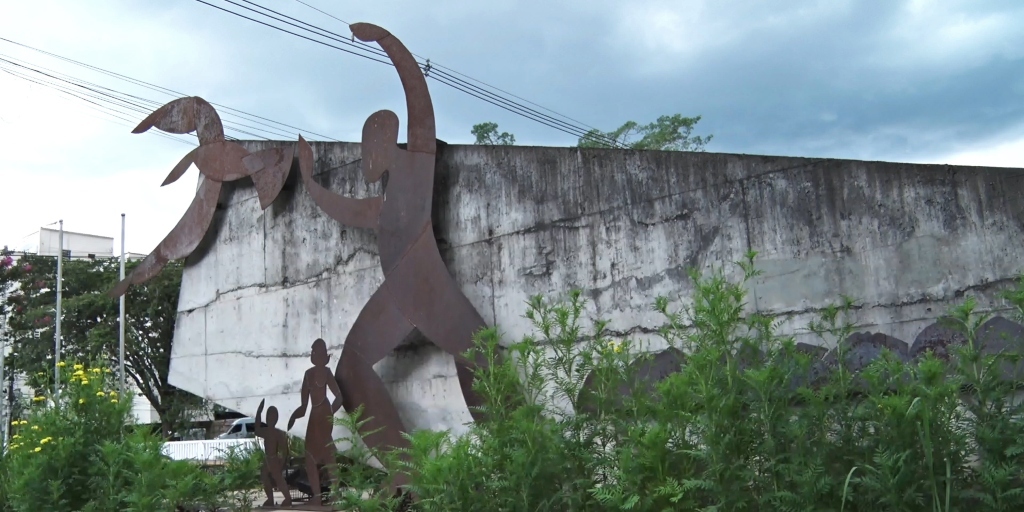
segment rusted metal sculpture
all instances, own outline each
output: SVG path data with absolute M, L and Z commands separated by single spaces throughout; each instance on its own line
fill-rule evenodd
M 287 434 L 276 427 L 279 418 L 277 408 L 273 406 L 267 409 L 266 426 L 262 424 L 262 416 L 265 400 L 262 400 L 257 410 L 254 423 L 256 437 L 262 438 L 264 447 L 264 459 L 260 477 L 267 497 L 263 507 L 274 507 L 275 503 L 273 491 L 275 487 L 285 495 L 281 505 L 286 507 L 292 504 L 289 488 L 285 480 L 285 467 L 289 454 Z
M 368 420 L 363 426 L 363 440 L 374 449 L 390 449 L 406 446 L 405 428 L 388 393 L 372 367 L 410 336 L 420 335 L 455 356 L 459 385 L 475 419 L 482 401 L 472 389 L 473 368 L 483 362 L 468 360 L 463 354 L 472 347 L 473 334 L 486 324 L 449 274 L 433 237 L 431 210 L 436 145 L 434 113 L 426 81 L 415 59 L 401 42 L 381 27 L 359 22 L 351 26 L 354 37 L 379 44 L 393 62 L 405 90 L 408 116 L 408 148 L 397 146 L 399 123 L 396 113 L 384 110 L 372 114 L 364 124 L 362 146 L 364 175 L 368 182 L 383 181 L 383 196 L 358 200 L 337 195 L 316 183 L 312 177 L 314 158 L 311 146 L 300 136 L 298 158 L 304 184 L 316 204 L 330 217 L 346 225 L 377 230 L 380 258 L 385 280 L 361 311 L 346 339 L 343 353 L 329 384 L 323 380 L 327 356 L 324 340 L 314 342 L 314 368 L 307 371 L 303 386 L 303 403 L 290 420 L 289 427 L 303 414 L 310 398 L 314 401 L 307 438 L 307 464 L 312 464 L 310 479 L 317 479 L 316 463 L 333 463 L 332 418 L 341 401 L 350 413 L 362 405 Z M 223 183 L 249 177 L 254 181 L 262 208 L 267 208 L 279 194 L 293 159 L 291 146 L 250 153 L 237 143 L 225 141 L 221 120 L 211 105 L 197 96 L 178 99 L 153 112 L 132 133 L 141 133 L 153 127 L 173 134 L 197 132 L 201 146 L 186 155 L 164 180 L 164 185 L 174 182 L 194 163 L 204 176 L 195 200 L 174 229 L 141 264 L 109 293 L 115 297 L 123 295 L 132 284 L 140 284 L 155 276 L 169 261 L 186 257 L 196 249 L 211 225 Z M 328 408 L 324 403 L 327 386 L 341 398 Z M 391 484 L 396 488 L 406 483 L 403 476 L 398 474 Z
M 473 367 L 482 363 L 462 356 L 472 345 L 473 334 L 485 326 L 484 320 L 460 290 L 443 261 L 433 235 L 431 209 L 436 147 L 434 112 L 426 81 L 415 58 L 397 38 L 381 27 L 365 23 L 351 24 L 352 35 L 362 41 L 379 44 L 394 64 L 405 91 L 408 120 L 407 149 L 397 146 L 399 123 L 396 113 L 386 110 L 375 112 L 364 123 L 362 138 L 362 171 L 369 184 L 383 179 L 383 195 L 360 200 L 337 195 L 313 181 L 314 154 L 310 145 L 300 137 L 298 155 L 304 185 L 317 205 L 331 218 L 347 226 L 376 229 L 384 282 L 365 305 L 348 333 L 335 376 L 343 392 L 345 409 L 351 413 L 362 405 L 367 420 L 360 433 L 369 447 L 385 450 L 408 446 L 402 433 L 406 430 L 394 404 L 373 366 L 411 336 L 419 334 L 454 356 L 461 389 L 475 419 L 482 401 L 472 389 Z M 392 488 L 396 490 L 408 482 L 405 474 L 392 474 Z
M 186 257 L 196 249 L 204 237 L 212 222 L 223 183 L 249 177 L 254 181 L 262 209 L 266 209 L 280 193 L 293 161 L 293 147 L 274 148 L 252 153 L 235 142 L 226 141 L 222 123 L 214 108 L 200 97 L 186 97 L 172 101 L 153 112 L 134 129 L 133 133 L 142 133 L 154 127 L 165 132 L 177 134 L 196 132 L 201 145 L 186 155 L 171 171 L 161 186 L 172 183 L 181 177 L 192 164 L 196 165 L 203 178 L 192 203 L 174 228 L 132 273 L 114 287 L 109 293 L 114 298 L 124 294 L 132 284 L 141 284 L 155 276 L 170 261 Z
M 341 408 L 343 398 L 337 382 L 327 366 L 330 360 L 325 341 L 317 338 L 312 344 L 310 357 L 313 367 L 306 370 L 300 390 L 301 402 L 289 419 L 287 429 L 291 430 L 296 420 L 306 414 L 307 406 L 310 407 L 305 438 L 305 461 L 307 473 L 313 493 L 311 504 L 315 506 L 322 505 L 319 466 L 327 466 L 332 479 L 336 479 L 333 468 L 336 462 L 336 447 L 332 435 L 334 414 Z M 335 396 L 333 403 L 327 400 L 328 387 Z

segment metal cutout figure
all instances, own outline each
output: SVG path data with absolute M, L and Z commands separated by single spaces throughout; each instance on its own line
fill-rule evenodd
M 266 422 L 268 426 L 263 427 L 262 414 L 266 399 L 260 401 L 255 417 L 255 436 L 264 439 L 264 461 L 260 476 L 267 498 L 263 505 L 265 507 L 275 506 L 273 490 L 275 486 L 285 497 L 281 505 L 287 507 L 291 506 L 292 502 L 289 489 L 284 476 L 285 466 L 289 456 L 287 434 L 276 427 L 279 417 L 277 408 L 272 406 L 267 409 Z
M 108 294 L 115 298 L 124 294 L 132 284 L 141 284 L 151 279 L 161 271 L 169 261 L 187 257 L 197 248 L 210 227 L 224 182 L 250 177 L 254 182 L 262 209 L 266 209 L 280 193 L 293 161 L 293 147 L 274 148 L 252 153 L 237 143 L 225 140 L 222 122 L 212 105 L 198 97 L 185 97 L 169 102 L 152 113 L 135 128 L 132 133 L 142 133 L 154 127 L 162 131 L 177 134 L 196 132 L 200 143 L 198 147 L 186 154 L 172 170 L 160 186 L 165 186 L 177 180 L 195 163 L 203 178 L 192 203 L 173 229 L 130 275 L 116 285 Z
M 330 360 L 325 341 L 318 338 L 313 342 L 310 357 L 313 367 L 306 370 L 300 390 L 301 400 L 300 404 L 290 417 L 287 427 L 290 431 L 296 420 L 306 414 L 307 407 L 311 404 L 305 438 L 305 459 L 306 469 L 313 495 L 310 504 L 317 506 L 322 504 L 319 466 L 327 466 L 332 479 L 336 481 L 334 466 L 336 462 L 336 450 L 335 441 L 332 436 L 334 415 L 341 408 L 342 394 L 335 379 L 327 366 Z M 335 396 L 333 403 L 327 400 L 328 387 Z
M 347 226 L 376 229 L 384 282 L 365 305 L 348 333 L 335 375 L 344 395 L 344 406 L 350 414 L 362 405 L 366 420 L 361 433 L 368 447 L 385 450 L 409 446 L 402 434 L 406 429 L 390 396 L 373 366 L 406 340 L 418 333 L 454 356 L 459 381 L 466 403 L 475 419 L 479 421 L 482 400 L 473 389 L 473 368 L 485 363 L 469 360 L 462 354 L 473 347 L 473 335 L 487 325 L 456 284 L 443 261 L 433 235 L 431 212 L 436 146 L 434 112 L 426 81 L 417 61 L 398 39 L 381 27 L 365 23 L 351 24 L 352 35 L 362 41 L 379 44 L 394 64 L 405 91 L 408 116 L 408 149 L 397 146 L 399 123 L 396 113 L 384 109 L 369 116 L 364 124 L 362 136 L 362 171 L 367 182 L 383 181 L 383 195 L 359 200 L 338 195 L 315 183 L 312 176 L 314 157 L 311 146 L 300 137 L 298 149 L 299 165 L 305 187 L 318 206 L 330 217 Z M 392 474 L 392 490 L 408 484 L 408 475 Z

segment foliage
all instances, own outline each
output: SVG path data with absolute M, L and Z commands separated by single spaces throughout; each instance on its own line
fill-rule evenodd
M 590 131 L 579 139 L 578 146 L 582 148 L 601 148 L 624 147 L 637 150 L 696 151 L 703 151 L 713 136 L 709 135 L 703 137 L 692 134 L 695 126 L 701 120 L 701 116 L 685 117 L 680 114 L 659 116 L 653 123 L 641 125 L 634 121 L 628 121 L 614 131 L 604 132 L 595 129 Z
M 797 349 L 792 336 L 780 336 L 772 320 L 746 311 L 746 281 L 757 275 L 752 256 L 741 264 L 744 280 L 733 283 L 721 270 L 707 277 L 694 276 L 694 293 L 678 311 L 663 297 L 654 306 L 667 318 L 660 337 L 688 355 L 684 367 L 649 389 L 643 388 L 630 363 L 645 356 L 634 342 L 607 338 L 603 323 L 584 327 L 585 301 L 577 291 L 557 304 L 533 298 L 526 311 L 536 333 L 503 349 L 495 330 L 480 332 L 476 345 L 491 365 L 478 372 L 477 390 L 485 397 L 485 421 L 473 424 L 465 435 L 420 430 L 410 435 L 412 448 L 398 461 L 412 480 L 419 511 L 477 510 L 530 511 L 581 510 L 650 510 L 991 511 L 1024 510 L 1024 425 L 1021 405 L 1012 399 L 1020 385 L 1002 380 L 996 370 L 1010 355 L 984 355 L 975 341 L 978 328 L 985 319 L 970 299 L 949 314 L 951 325 L 958 325 L 969 341 L 950 363 L 929 354 L 908 364 L 888 353 L 856 375 L 841 365 L 815 382 L 811 358 Z M 846 300 L 823 312 L 813 329 L 831 342 L 852 333 L 852 303 Z M 381 510 L 390 505 L 365 482 L 361 490 L 344 494 L 346 509 Z M 622 398 L 620 387 L 634 392 Z
M 195 414 L 206 406 L 202 400 L 169 384 L 167 380 L 182 268 L 181 262 L 170 262 L 164 270 L 147 283 L 130 288 L 126 298 L 125 373 L 161 417 L 163 433 L 169 435 L 194 418 Z M 119 302 L 106 294 L 119 279 L 119 261 L 115 259 L 93 260 L 66 260 L 63 265 L 62 327 L 62 358 L 103 361 L 112 368 L 116 368 L 119 360 Z M 5 305 L 10 314 L 7 320 L 13 343 L 11 367 L 28 375 L 50 370 L 53 364 L 56 281 L 56 258 L 26 254 L 17 263 L 17 289 L 8 296 Z M 139 262 L 126 263 L 126 272 L 130 272 Z
M 702 116 L 686 117 L 679 114 L 661 116 L 651 123 L 642 125 L 634 121 L 628 121 L 617 129 L 609 132 L 593 129 L 579 138 L 578 148 L 627 148 L 637 150 L 689 151 L 701 152 L 705 150 L 706 146 L 712 139 L 713 135 L 701 136 L 692 133 Z M 499 132 L 497 123 L 485 122 L 474 125 L 471 132 L 475 137 L 475 145 L 515 145 L 515 136 L 507 132 Z
M 231 446 L 224 454 L 224 465 L 214 475 L 214 488 L 218 489 L 221 496 L 219 505 L 228 507 L 234 512 L 246 512 L 252 509 L 252 504 L 262 493 L 262 488 L 259 476 L 263 461 L 263 451 L 253 444 L 246 446 Z
M 62 510 L 101 511 L 115 510 L 138 511 L 174 511 L 176 505 L 203 496 L 209 479 L 199 468 L 189 463 L 172 461 L 161 454 L 161 441 L 143 429 L 133 432 L 129 428 L 131 396 L 118 396 L 116 380 L 107 368 L 61 363 L 61 389 L 58 397 L 39 395 L 33 398 L 33 405 L 28 416 L 17 420 L 2 470 L 3 491 L 11 511 Z
M 484 122 L 473 126 L 470 133 L 475 136 L 475 140 L 474 144 L 479 145 L 515 145 L 515 136 L 507 132 L 498 132 L 498 124 L 491 122 Z

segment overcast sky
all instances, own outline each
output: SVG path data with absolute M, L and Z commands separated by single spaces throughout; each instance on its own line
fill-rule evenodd
M 1024 167 L 1024 4 L 1018 0 L 799 1 L 573 0 L 556 1 L 464 0 L 350 2 L 302 0 L 344 20 L 373 22 L 390 30 L 416 54 L 594 127 L 610 130 L 627 120 L 648 122 L 663 114 L 703 115 L 696 132 L 715 135 L 708 151 L 1012 167 Z M 277 121 L 340 140 L 358 141 L 365 116 L 386 107 L 404 116 L 404 100 L 394 69 L 255 24 L 192 0 L 9 1 L 0 12 L 0 37 Z M 120 213 L 128 214 L 127 250 L 148 253 L 176 222 L 193 197 L 196 171 L 166 188 L 158 185 L 190 146 L 151 134 L 129 134 L 141 115 L 116 121 L 87 103 L 0 72 L 0 245 L 18 246 L 24 236 L 62 217 L 68 230 L 119 237 Z M 471 143 L 471 125 L 492 120 L 515 135 L 519 144 L 559 146 L 575 144 L 575 138 L 431 81 L 440 138 L 450 143 Z M 174 98 L 0 40 L 0 55 L 163 103 Z M 347 36 L 348 27 L 293 0 L 256 0 L 259 4 Z M 223 0 L 205 1 L 241 12 Z

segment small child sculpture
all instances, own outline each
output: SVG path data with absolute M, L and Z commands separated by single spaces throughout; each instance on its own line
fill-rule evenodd
M 266 418 L 267 424 L 264 428 L 261 418 L 265 403 L 265 399 L 260 402 L 255 418 L 255 435 L 263 440 L 265 456 L 261 473 L 261 480 L 268 499 L 263 504 L 264 508 L 275 506 L 273 492 L 275 484 L 285 497 L 281 505 L 286 507 L 291 506 L 292 502 L 287 484 L 284 477 L 284 470 L 289 453 L 287 435 L 284 431 L 276 428 L 279 417 L 278 409 L 274 406 L 268 407 Z

